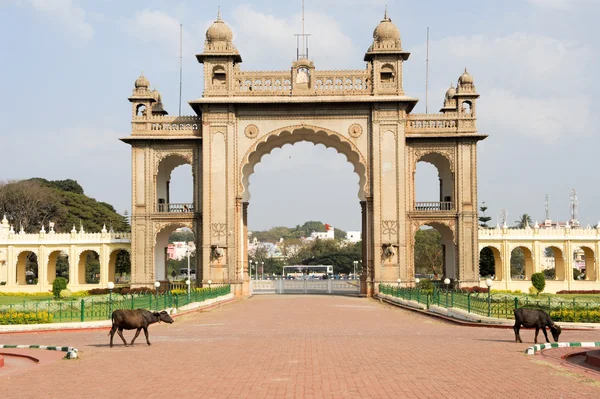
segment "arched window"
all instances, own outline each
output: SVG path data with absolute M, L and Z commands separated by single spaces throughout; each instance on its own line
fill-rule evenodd
M 143 104 L 138 104 L 136 108 L 136 116 L 146 116 L 146 106 Z
M 380 73 L 380 79 L 382 83 L 391 83 L 395 82 L 395 75 L 393 66 L 389 64 L 386 64 L 382 66 Z
M 224 86 L 226 83 L 226 72 L 223 66 L 218 65 L 213 68 L 212 77 L 212 85 L 215 86 Z

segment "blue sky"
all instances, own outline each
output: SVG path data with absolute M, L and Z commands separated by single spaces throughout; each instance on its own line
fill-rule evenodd
M 438 112 L 446 89 L 468 66 L 481 97 L 478 106 L 479 130 L 490 137 L 479 146 L 479 199 L 489 205 L 488 215 L 496 219 L 502 208 L 507 209 L 509 224 L 524 212 L 541 221 L 544 217 L 544 194 L 551 193 L 550 210 L 553 219 L 568 219 L 570 188 L 579 192 L 580 222 L 596 224 L 600 216 L 594 202 L 600 198 L 597 157 L 600 146 L 598 113 L 592 103 L 600 93 L 598 48 L 600 0 L 417 1 L 367 0 L 306 0 L 306 27 L 311 36 L 311 57 L 320 69 L 352 69 L 365 67 L 362 59 L 387 3 L 389 15 L 400 30 L 404 49 L 413 53 L 405 64 L 404 83 L 406 94 L 422 99 L 414 112 L 424 112 L 425 50 L 426 26 L 431 27 L 429 112 Z M 184 115 L 193 113 L 185 102 L 202 95 L 202 68 L 192 55 L 202 51 L 205 30 L 216 17 L 216 8 L 208 1 L 182 1 L 0 0 L 0 33 L 4 39 L 0 51 L 1 84 L 0 113 L 3 123 L 1 130 L 0 180 L 39 177 L 54 179 L 76 178 L 90 196 L 113 204 L 120 211 L 130 208 L 130 147 L 116 139 L 129 134 L 130 105 L 126 100 L 141 70 L 161 92 L 167 111 L 177 114 L 179 22 L 184 25 Z M 333 150 L 302 143 L 277 150 L 262 160 L 251 179 L 250 229 L 261 229 L 318 219 L 349 231 L 361 228 L 357 192 L 358 179 L 349 163 Z M 224 1 L 219 1 L 223 18 L 234 30 L 234 41 L 244 60 L 242 70 L 287 70 L 296 53 L 293 33 L 300 31 L 300 1 Z M 192 194 L 185 166 L 173 172 L 173 201 L 188 201 Z M 419 200 L 435 199 L 435 184 L 417 188 Z M 419 169 L 416 181 L 435 182 L 435 173 L 425 166 Z

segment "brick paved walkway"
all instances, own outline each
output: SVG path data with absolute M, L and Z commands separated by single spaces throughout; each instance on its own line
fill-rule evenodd
M 107 331 L 89 331 L 0 335 L 2 343 L 69 345 L 80 349 L 81 360 L 58 361 L 21 374 L 0 378 L 1 398 L 106 398 L 110 397 L 177 398 L 399 398 L 448 398 L 471 397 L 504 398 L 600 398 L 600 383 L 573 372 L 542 356 L 526 356 L 521 352 L 533 342 L 533 330 L 522 331 L 523 344 L 515 344 L 513 330 L 460 327 L 363 298 L 312 296 L 262 296 L 240 301 L 205 313 L 196 313 L 179 318 L 173 325 L 154 325 L 150 327 L 151 347 L 146 346 L 142 336 L 134 348 L 126 348 L 115 338 L 119 345 L 109 349 Z M 598 332 L 580 332 L 566 331 L 561 338 L 570 341 L 599 340 Z M 134 332 L 128 332 L 125 336 L 130 340 Z

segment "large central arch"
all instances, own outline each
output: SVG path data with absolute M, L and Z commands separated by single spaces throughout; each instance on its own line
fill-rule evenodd
M 240 164 L 241 176 L 240 188 L 242 200 L 246 202 L 250 199 L 249 184 L 249 179 L 253 172 L 255 167 L 260 161 L 263 156 L 271 153 L 274 149 L 282 147 L 287 144 L 293 144 L 304 141 L 310 142 L 314 144 L 321 144 L 327 147 L 336 149 L 341 154 L 345 155 L 347 159 L 354 167 L 354 171 L 359 177 L 359 187 L 358 196 L 361 201 L 365 201 L 367 197 L 367 192 L 368 168 L 364 157 L 353 143 L 340 134 L 326 128 L 313 126 L 297 125 L 282 128 L 271 131 L 258 139 L 245 154 Z

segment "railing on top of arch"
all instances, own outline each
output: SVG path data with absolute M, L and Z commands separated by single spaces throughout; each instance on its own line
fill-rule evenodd
M 413 287 L 402 287 L 392 284 L 379 284 L 379 293 L 408 301 L 413 301 L 423 305 L 428 309 L 432 306 L 460 309 L 473 314 L 495 318 L 514 319 L 514 310 L 522 307 L 540 309 L 547 311 L 555 322 L 573 322 L 600 323 L 600 301 L 583 301 L 575 299 L 565 300 L 559 297 L 535 300 L 523 295 L 488 292 L 486 288 L 481 288 L 477 291 L 446 288 L 445 283 L 431 289 L 421 289 Z
M 453 202 L 449 201 L 444 201 L 440 202 L 416 202 L 414 211 L 451 211 L 454 209 Z
M 159 202 L 157 205 L 158 212 L 181 213 L 194 213 L 194 203 L 163 203 Z

